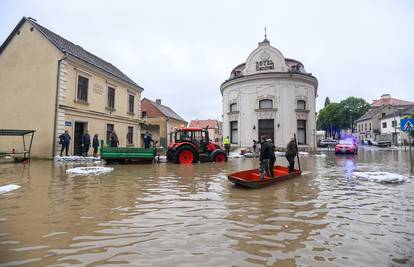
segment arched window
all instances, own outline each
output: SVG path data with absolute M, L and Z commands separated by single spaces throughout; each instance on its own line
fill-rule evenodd
M 305 110 L 306 108 L 306 102 L 303 100 L 298 100 L 297 103 L 297 109 L 301 110 Z
M 265 100 L 260 100 L 259 103 L 259 109 L 272 109 L 273 107 L 273 101 L 269 99 L 263 99 Z
M 230 104 L 230 112 L 234 112 L 237 111 L 237 103 L 234 103 Z

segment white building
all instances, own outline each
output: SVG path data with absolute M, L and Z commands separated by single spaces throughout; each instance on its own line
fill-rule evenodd
M 285 148 L 290 139 L 296 134 L 300 148 L 304 150 L 314 150 L 316 146 L 316 102 L 318 81 L 312 74 L 305 71 L 303 64 L 296 60 L 285 58 L 279 50 L 271 46 L 266 37 L 248 57 L 245 63 L 240 64 L 233 69 L 229 78 L 222 84 L 220 89 L 223 97 L 223 136 L 229 136 L 233 146 L 244 147 L 251 147 L 254 140 L 259 140 L 262 136 L 273 139 L 277 148 Z
M 408 142 L 408 137 L 407 133 L 403 132 L 400 131 L 400 120 L 405 117 L 414 113 L 414 107 L 408 107 L 410 108 L 401 109 L 396 112 L 397 113 L 387 115 L 382 118 L 381 121 L 381 134 L 391 134 L 392 136 L 392 140 L 393 144 L 399 145 L 403 143 L 404 143 L 404 141 Z

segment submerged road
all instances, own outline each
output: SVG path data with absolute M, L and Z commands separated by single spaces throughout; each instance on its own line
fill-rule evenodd
M 102 166 L 102 163 L 94 164 L 59 163 L 34 160 L 28 165 L 7 163 L 0 164 L 0 186 L 17 185 L 12 191 L 0 194 L 0 266 L 95 266 L 99 265 L 120 266 L 351 266 L 414 266 L 414 178 L 409 175 L 409 152 L 387 149 L 365 148 L 357 155 L 335 155 L 326 151 L 316 155 L 301 154 L 301 164 L 305 175 L 263 189 L 251 190 L 235 187 L 225 176 L 234 171 L 258 167 L 257 159 L 237 158 L 223 164 L 207 163 L 183 166 L 171 164 L 135 165 L 113 165 L 113 171 L 105 174 L 86 176 L 67 176 L 65 170 L 78 166 Z M 283 157 L 278 157 L 277 163 L 287 165 Z

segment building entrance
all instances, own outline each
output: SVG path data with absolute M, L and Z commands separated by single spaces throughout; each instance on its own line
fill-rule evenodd
M 258 134 L 259 132 L 258 140 L 261 141 L 261 138 L 264 137 L 267 139 L 271 138 L 273 142 L 275 141 L 274 138 L 274 119 L 260 119 L 262 120 L 258 120 Z
M 74 155 L 78 155 L 81 156 L 82 154 L 82 137 L 84 133 L 87 128 L 87 123 L 83 122 L 75 122 L 74 127 Z

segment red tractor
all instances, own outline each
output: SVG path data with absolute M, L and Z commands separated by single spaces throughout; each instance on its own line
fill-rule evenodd
M 219 145 L 210 141 L 208 131 L 207 129 L 199 128 L 180 128 L 170 135 L 171 142 L 167 151 L 167 160 L 171 162 L 182 164 L 188 164 L 202 162 L 223 162 L 227 161 L 227 156 L 224 150 L 221 149 Z

